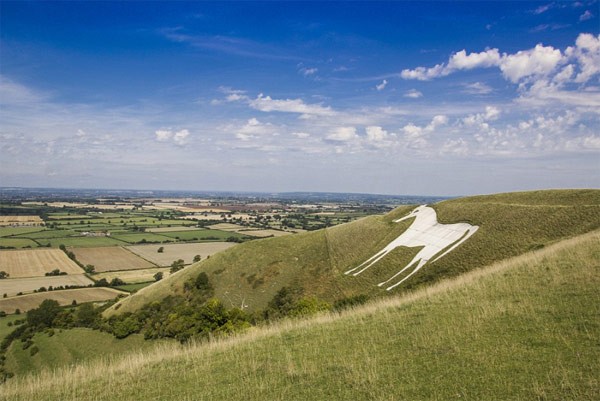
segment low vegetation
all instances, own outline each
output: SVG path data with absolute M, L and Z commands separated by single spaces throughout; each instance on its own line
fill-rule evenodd
M 181 399 L 208 400 L 253 399 L 288 400 L 321 399 L 545 399 L 589 400 L 598 398 L 600 359 L 597 343 L 600 332 L 597 319 L 600 309 L 598 258 L 600 250 L 600 232 L 552 244 L 508 261 L 503 261 L 401 296 L 388 298 L 343 313 L 326 314 L 310 319 L 295 319 L 251 331 L 244 335 L 197 345 L 180 346 L 164 345 L 154 350 L 53 371 L 46 370 L 37 376 L 12 379 L 3 386 L 3 397 L 7 400 L 96 400 Z

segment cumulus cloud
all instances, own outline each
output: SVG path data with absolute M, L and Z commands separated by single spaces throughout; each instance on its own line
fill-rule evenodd
M 382 91 L 387 86 L 388 82 L 385 78 L 380 84 L 376 85 L 377 92 L 378 91 Z
M 590 106 L 598 104 L 599 90 L 592 85 L 593 79 L 600 74 L 600 35 L 583 33 L 578 35 L 574 46 L 569 46 L 563 51 L 552 46 L 537 45 L 530 49 L 517 51 L 513 54 L 501 53 L 496 49 L 489 49 L 483 52 L 467 54 L 464 50 L 453 54 L 446 63 L 438 64 L 430 68 L 420 67 L 410 70 L 403 70 L 401 76 L 406 79 L 428 80 L 445 76 L 460 70 L 497 67 L 505 80 L 518 85 L 519 101 L 540 105 L 549 102 L 556 102 L 577 105 L 585 105 L 586 101 Z M 489 93 L 492 88 L 482 83 L 466 85 L 464 92 L 475 94 Z
M 384 140 L 388 138 L 388 132 L 381 127 L 379 126 L 369 126 L 365 128 L 365 131 L 367 135 L 367 140 L 373 142 L 383 141 Z
M 157 141 L 161 142 L 165 142 L 171 139 L 171 138 L 173 134 L 171 130 L 159 130 L 155 131 L 155 137 Z
M 256 98 L 249 101 L 250 107 L 263 112 L 270 112 L 274 111 L 292 113 L 297 113 L 305 115 L 330 116 L 334 115 L 336 113 L 329 107 L 325 107 L 319 104 L 306 104 L 302 99 L 274 99 L 269 96 L 265 96 L 261 93 Z
M 580 71 L 575 78 L 574 82 L 581 83 L 586 82 L 593 76 L 600 72 L 600 34 L 596 36 L 589 34 L 580 34 L 576 41 L 575 47 L 568 47 L 565 53 L 569 57 L 575 60 L 580 67 Z
M 161 142 L 167 142 L 171 141 L 177 145 L 181 146 L 186 144 L 188 140 L 190 134 L 187 129 L 183 129 L 178 131 L 174 131 L 170 129 L 161 129 L 155 131 L 155 137 L 156 141 Z
M 189 131 L 186 129 L 184 129 L 174 133 L 173 137 L 173 141 L 178 145 L 183 145 L 187 143 L 187 139 L 189 136 Z
M 347 142 L 358 138 L 355 127 L 337 127 L 330 132 L 326 137 L 327 140 L 339 142 Z
M 431 68 L 419 67 L 413 70 L 407 69 L 403 70 L 400 75 L 405 79 L 413 79 L 425 81 L 445 76 L 457 71 L 464 70 L 470 70 L 476 68 L 484 68 L 498 65 L 501 58 L 498 49 L 490 49 L 483 52 L 466 54 L 466 50 L 462 50 L 452 55 L 449 59 L 447 64 L 438 64 Z
M 461 70 L 468 70 L 476 68 L 483 68 L 495 66 L 500 62 L 500 55 L 498 49 L 490 49 L 483 52 L 466 54 L 466 50 L 463 49 L 450 57 L 446 70 L 450 72 Z
M 505 55 L 499 67 L 504 77 L 514 83 L 518 82 L 525 77 L 534 76 L 542 76 L 547 75 L 551 72 L 564 60 L 560 50 L 555 49 L 551 46 L 544 46 L 539 44 L 533 49 L 518 52 L 512 55 Z
M 404 93 L 404 97 L 416 99 L 421 97 L 423 96 L 422 92 L 419 91 L 415 89 L 410 89 L 412 90 L 409 90 Z
M 463 126 L 476 128 L 481 131 L 486 131 L 490 129 L 488 122 L 494 121 L 498 119 L 501 113 L 500 109 L 494 106 L 486 106 L 485 112 L 481 113 L 472 114 L 462 118 L 462 122 Z

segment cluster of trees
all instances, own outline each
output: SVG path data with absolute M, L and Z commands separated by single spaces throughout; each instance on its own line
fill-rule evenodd
M 220 300 L 213 298 L 214 290 L 205 272 L 201 272 L 195 279 L 188 280 L 184 285 L 183 295 L 174 295 L 168 296 L 159 302 L 154 302 L 146 305 L 136 313 L 128 313 L 111 317 L 108 321 L 108 326 L 113 334 L 118 338 L 123 338 L 133 333 L 142 333 L 146 339 L 169 338 L 174 338 L 182 342 L 195 338 L 205 338 L 211 335 L 220 335 L 238 331 L 251 326 L 250 316 L 237 308 L 228 309 Z
M 45 273 L 45 276 L 55 276 L 66 275 L 69 273 L 60 271 L 60 269 L 55 269 L 53 270 Z

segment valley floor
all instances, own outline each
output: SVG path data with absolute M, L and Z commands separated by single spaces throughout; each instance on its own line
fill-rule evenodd
M 493 265 L 403 296 L 388 299 L 339 314 L 324 315 L 305 320 L 287 321 L 265 328 L 258 328 L 237 337 L 186 347 L 166 345 L 151 351 L 9 381 L 0 388 L 0 399 L 11 400 L 230 400 L 234 399 L 271 400 L 336 400 L 359 399 L 382 400 L 447 400 L 451 399 L 492 400 L 583 400 L 600 399 L 600 348 L 597 341 L 600 336 L 600 232 L 596 231 Z

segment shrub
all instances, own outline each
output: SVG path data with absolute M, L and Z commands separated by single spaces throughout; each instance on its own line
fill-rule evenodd
M 35 346 L 35 345 L 30 348 L 30 356 L 32 356 L 32 357 L 38 353 L 39 351 L 39 350 L 38 346 Z
M 161 281 L 159 280 L 163 279 L 163 272 L 158 272 L 156 273 L 155 273 L 153 277 L 154 277 L 155 281 Z
M 116 277 L 112 279 L 110 283 L 110 286 L 114 287 L 115 286 L 119 286 L 127 284 L 121 279 L 117 277 Z

